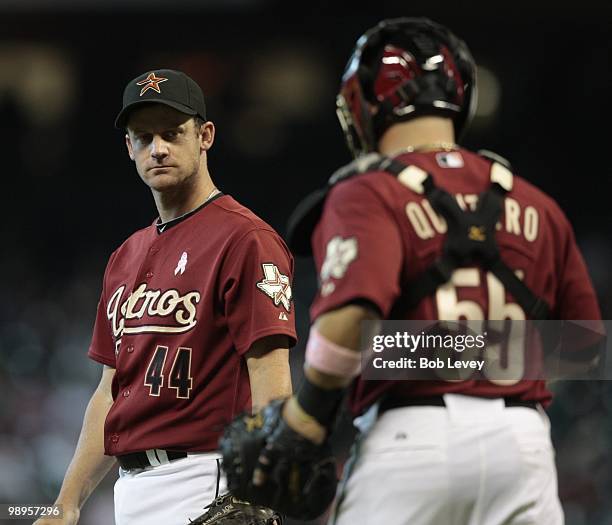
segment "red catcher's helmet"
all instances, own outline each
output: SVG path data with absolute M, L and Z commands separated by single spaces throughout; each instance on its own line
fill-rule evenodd
M 337 97 L 337 111 L 349 148 L 355 157 L 376 150 L 378 140 L 387 128 L 396 123 L 425 115 L 439 115 L 453 118 L 456 136 L 460 136 L 472 117 L 476 104 L 476 65 L 466 44 L 444 27 L 426 18 L 398 18 L 384 20 L 366 32 L 359 38 L 343 74 L 340 91 Z

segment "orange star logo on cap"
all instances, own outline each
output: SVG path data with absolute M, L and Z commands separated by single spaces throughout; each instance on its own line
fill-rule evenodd
M 147 78 L 136 83 L 139 86 L 144 86 L 139 93 L 141 97 L 147 90 L 151 89 L 157 92 L 157 93 L 161 93 L 159 86 L 160 83 L 168 80 L 167 78 L 157 77 L 153 71 L 147 77 Z

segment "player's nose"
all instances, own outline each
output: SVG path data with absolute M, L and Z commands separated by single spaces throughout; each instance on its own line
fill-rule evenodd
M 151 152 L 151 156 L 155 158 L 162 158 L 168 155 L 168 146 L 165 140 L 161 136 L 155 135 L 152 140 L 150 146 Z

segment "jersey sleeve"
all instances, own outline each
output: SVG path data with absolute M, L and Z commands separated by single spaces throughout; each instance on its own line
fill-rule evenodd
M 562 226 L 562 237 L 559 270 L 560 279 L 556 301 L 557 305 L 557 314 L 556 318 L 564 320 L 601 320 L 601 314 L 595 291 L 592 284 L 586 265 L 577 245 L 572 227 L 563 213 L 559 221 Z
M 597 298 L 584 260 L 577 245 L 572 227 L 563 213 L 559 208 L 556 223 L 560 229 L 560 236 L 558 260 L 558 269 L 559 283 L 556 296 L 556 307 L 553 311 L 553 319 L 576 321 L 563 324 L 560 336 L 561 344 L 559 348 L 561 359 L 566 359 L 574 363 L 581 361 L 589 362 L 606 350 L 601 346 L 605 341 L 605 329 L 601 319 L 601 314 Z
M 113 339 L 111 326 L 107 314 L 107 305 L 105 292 L 106 290 L 106 276 L 114 255 L 114 253 L 109 260 L 105 273 L 100 299 L 98 304 L 96 318 L 93 331 L 91 343 L 88 352 L 88 356 L 92 359 L 100 363 L 116 368 L 116 364 L 115 343 Z
M 295 314 L 291 288 L 293 279 L 294 261 L 286 245 L 276 233 L 265 229 L 255 229 L 245 234 L 229 252 L 223 276 L 223 303 L 228 326 L 235 347 L 240 354 L 244 354 L 257 340 L 270 335 L 287 335 L 290 340 L 290 346 L 294 346 L 297 339 L 295 327 Z
M 400 280 L 402 265 L 402 243 L 400 231 L 391 211 L 380 196 L 369 185 L 358 179 L 339 183 L 328 195 L 321 218 L 312 236 L 313 253 L 319 278 L 319 289 L 310 310 L 310 314 L 313 321 L 321 314 L 358 300 L 364 300 L 374 305 L 385 318 L 400 294 Z

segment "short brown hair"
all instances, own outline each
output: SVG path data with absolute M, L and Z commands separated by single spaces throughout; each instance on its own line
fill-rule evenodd
M 202 126 L 206 121 L 206 120 L 201 117 L 197 115 L 195 116 L 194 117 L 194 124 L 196 131 L 196 133 L 199 133 Z

